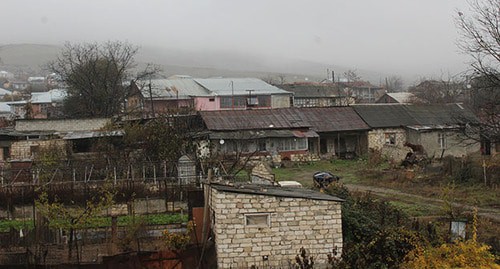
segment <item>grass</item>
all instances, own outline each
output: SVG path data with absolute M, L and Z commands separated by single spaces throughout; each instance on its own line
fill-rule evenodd
M 387 162 L 382 162 L 376 165 L 371 165 L 365 160 L 343 160 L 321 161 L 308 164 L 301 164 L 286 168 L 274 168 L 273 172 L 277 181 L 291 180 L 300 182 L 305 188 L 313 188 L 312 175 L 318 171 L 328 171 L 341 177 L 341 182 L 345 183 L 379 187 L 392 189 L 407 193 L 433 198 L 442 199 L 444 190 L 452 184 L 453 178 L 445 175 L 427 174 L 423 171 L 418 169 L 408 170 L 398 166 L 393 165 Z M 493 188 L 485 187 L 480 181 L 473 183 L 456 183 L 453 192 L 453 201 L 455 202 L 483 207 L 489 207 L 500 208 L 500 192 Z M 424 201 L 408 201 L 402 197 L 390 197 L 386 196 L 385 198 L 390 200 L 412 215 L 418 216 L 428 214 L 435 214 L 437 210 Z
M 334 160 L 332 161 L 321 161 L 305 164 L 298 164 L 289 168 L 273 168 L 273 172 L 277 181 L 287 181 L 291 180 L 300 182 L 305 187 L 313 187 L 312 177 L 315 172 L 322 171 L 327 171 L 341 177 L 341 180 L 346 183 L 358 183 L 361 176 L 357 175 L 359 168 L 366 168 L 366 161 L 362 160 Z
M 147 225 L 164 225 L 178 223 L 183 223 L 188 221 L 188 216 L 185 214 L 151 214 L 149 215 L 135 216 L 136 221 L 138 219 L 144 220 Z M 0 232 L 7 232 L 11 229 L 19 230 L 22 228 L 30 230 L 34 228 L 32 219 L 18 220 L 0 220 Z M 88 221 L 84 228 L 94 228 L 111 227 L 111 217 L 95 217 Z M 134 216 L 119 216 L 117 219 L 118 226 L 126 226 L 134 221 Z

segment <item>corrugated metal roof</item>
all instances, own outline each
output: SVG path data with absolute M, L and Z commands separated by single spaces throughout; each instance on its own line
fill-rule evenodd
M 7 90 L 3 88 L 0 88 L 0 95 L 7 95 L 11 94 L 11 91 Z
M 315 83 L 295 83 L 291 84 L 276 85 L 278 87 L 287 91 L 293 92 L 295 98 L 301 98 L 324 97 L 322 98 L 335 97 L 345 95 L 343 89 L 337 85 L 333 84 Z
M 214 111 L 201 111 L 200 114 L 206 125 L 209 130 L 243 130 L 284 129 L 291 129 L 310 128 L 317 132 L 332 132 L 343 131 L 366 130 L 370 128 L 353 109 L 352 107 L 324 107 L 320 108 L 284 108 L 276 109 L 242 110 Z
M 64 135 L 63 139 L 69 140 L 80 139 L 90 138 L 107 137 L 117 137 L 125 135 L 123 130 L 115 130 L 113 131 L 86 131 L 70 132 Z
M 337 197 L 316 191 L 308 189 L 303 188 L 285 187 L 266 185 L 244 184 L 231 186 L 227 185 L 211 184 L 210 186 L 215 189 L 219 191 L 244 194 L 255 195 L 272 196 L 281 197 L 296 198 L 316 200 L 320 200 L 340 202 L 344 202 L 344 200 Z
M 385 94 L 392 98 L 399 103 L 407 103 L 411 102 L 414 97 L 415 99 L 415 95 L 411 93 L 407 92 L 399 92 L 395 93 L 387 93 Z
M 478 121 L 471 111 L 456 104 L 422 105 L 409 105 L 387 104 L 376 104 L 372 105 L 359 105 L 353 106 L 356 111 L 368 124 L 371 128 L 397 127 L 402 126 L 420 126 L 420 128 L 427 126 L 425 130 L 433 127 L 438 128 L 443 128 L 443 126 L 456 126 L 467 122 L 474 123 Z
M 63 102 L 64 98 L 66 98 L 68 94 L 66 89 L 53 89 L 47 92 L 34 92 L 31 94 L 31 98 L 30 100 L 26 100 L 18 101 L 8 102 L 9 105 L 22 105 L 26 104 L 29 102 L 33 103 L 31 104 L 50 103 L 58 103 Z
M 47 103 L 62 102 L 67 96 L 67 90 L 63 89 L 54 89 L 47 92 L 36 93 L 32 93 L 31 102 L 32 103 Z
M 184 99 L 189 98 L 193 96 L 207 96 L 211 95 L 209 91 L 202 87 L 198 84 L 190 77 L 174 77 L 167 79 L 157 79 L 151 80 L 151 93 L 153 98 L 158 99 Z M 150 97 L 149 86 L 148 88 L 149 81 L 144 81 L 137 83 L 144 86 L 140 87 L 143 97 Z
M 311 125 L 304 116 L 298 109 L 284 108 L 282 109 L 268 109 L 246 110 L 207 111 L 200 111 L 200 114 L 208 129 L 213 131 L 216 130 L 226 130 L 230 131 L 239 130 L 253 130 L 276 129 L 294 129 L 307 128 Z
M 240 139 L 244 140 L 248 139 L 271 138 L 297 137 L 318 137 L 319 135 L 315 132 L 310 130 L 306 131 L 292 130 L 263 130 L 259 131 L 253 130 L 248 130 L 246 131 L 237 131 L 215 132 L 211 132 L 209 136 L 211 140 L 212 139 L 236 139 L 236 140 Z
M 462 121 L 471 122 L 478 122 L 476 118 L 471 111 L 467 109 L 456 104 L 437 104 L 435 105 L 409 105 L 405 107 L 409 114 L 414 118 L 418 125 L 425 126 L 454 126 L 460 123 L 465 123 Z
M 267 83 L 259 79 L 255 78 L 209 78 L 207 79 L 193 79 L 199 84 L 213 93 L 220 96 L 243 95 L 249 95 L 249 89 L 252 95 L 290 94 L 289 95 L 293 94 L 292 93 L 278 88 Z
M 9 105 L 8 106 L 8 102 L 0 102 L 0 112 L 2 113 L 6 113 L 11 112 L 11 109 Z
M 354 110 L 352 107 L 318 107 L 316 108 L 298 108 L 298 109 L 308 121 L 311 125 L 311 129 L 317 132 L 332 132 L 345 131 L 366 130 L 371 129 Z
M 354 109 L 361 117 L 370 127 L 375 128 L 397 127 L 417 124 L 416 120 L 410 116 L 404 105 L 394 104 L 374 104 L 372 105 L 357 105 L 353 106 Z

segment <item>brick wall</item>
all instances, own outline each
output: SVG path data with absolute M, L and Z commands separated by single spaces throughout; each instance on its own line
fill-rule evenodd
M 218 191 L 212 188 L 210 202 L 214 214 L 213 230 L 215 234 L 218 268 L 248 268 L 254 265 L 261 265 L 276 266 L 283 265 L 283 261 L 292 261 L 301 247 L 306 248 L 315 259 L 316 264 L 325 263 L 328 255 L 335 246 L 341 254 L 342 246 L 341 207 L 340 202 L 307 199 L 303 198 L 292 198 L 236 193 Z M 246 224 L 245 215 L 253 213 L 269 213 L 269 226 L 257 227 Z M 262 263 L 264 255 L 268 255 L 268 261 Z

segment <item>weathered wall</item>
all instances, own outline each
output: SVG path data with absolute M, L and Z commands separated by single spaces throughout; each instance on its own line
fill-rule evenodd
M 369 131 L 368 134 L 368 147 L 372 149 L 380 150 L 386 145 L 385 136 L 386 133 L 395 133 L 396 137 L 395 144 L 391 146 L 400 147 L 404 147 L 404 143 L 406 142 L 406 132 L 404 129 L 400 128 L 382 128 L 380 129 L 374 129 Z
M 442 156 L 450 156 L 461 157 L 480 150 L 480 143 L 470 139 L 468 139 L 456 131 L 450 130 L 438 130 L 421 132 L 414 130 L 408 130 L 408 141 L 409 143 L 422 145 L 428 157 L 440 158 Z M 441 149 L 439 141 L 439 134 L 443 134 L 445 138 L 445 147 Z
M 272 95 L 271 98 L 271 107 L 274 108 L 286 108 L 291 106 L 290 101 L 291 95 Z
M 21 160 L 32 159 L 37 152 L 50 149 L 57 149 L 60 154 L 66 155 L 66 141 L 59 139 L 54 139 L 52 140 L 24 140 L 13 142 L 11 146 L 10 153 L 11 154 L 10 159 L 17 160 Z
M 102 128 L 107 124 L 110 123 L 110 119 L 102 118 L 101 119 L 97 118 L 98 119 L 81 119 L 51 120 L 20 120 L 16 121 L 15 130 L 18 131 L 57 131 L 61 132 L 80 131 L 85 131 L 98 130 Z
M 341 207 L 340 202 L 315 200 L 300 198 L 290 198 L 222 192 L 212 189 L 210 203 L 214 215 L 213 230 L 215 234 L 218 268 L 249 268 L 253 265 L 262 264 L 264 254 L 268 256 L 268 262 L 263 264 L 270 266 L 286 265 L 287 260 L 293 260 L 301 247 L 306 248 L 315 259 L 316 264 L 325 263 L 328 255 L 335 246 L 341 254 L 342 246 Z M 245 226 L 245 215 L 249 213 L 270 213 L 270 226 L 263 227 Z
M 399 128 L 382 128 L 380 129 L 373 129 L 368 132 L 368 148 L 377 150 L 381 152 L 382 156 L 390 159 L 399 161 L 404 159 L 406 155 L 411 149 L 403 145 L 407 142 L 407 134 L 405 129 Z M 387 144 L 385 136 L 386 133 L 392 133 L 396 135 L 395 144 Z

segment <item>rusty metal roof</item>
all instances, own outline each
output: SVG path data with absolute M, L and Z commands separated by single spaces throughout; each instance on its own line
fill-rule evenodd
M 212 131 L 219 130 L 242 130 L 285 129 L 294 129 L 309 128 L 317 132 L 333 132 L 344 131 L 367 130 L 370 128 L 351 107 L 327 107 L 323 108 L 290 108 L 270 109 L 248 110 L 207 111 L 201 111 L 200 114 L 208 129 Z
M 311 125 L 309 123 L 302 113 L 296 109 L 285 108 L 281 109 L 267 109 L 245 110 L 208 111 L 200 111 L 201 116 L 206 125 L 209 130 L 246 130 L 279 129 L 294 129 L 307 128 Z

